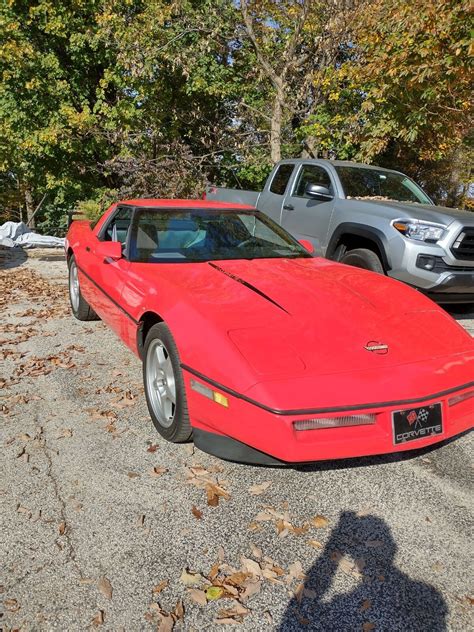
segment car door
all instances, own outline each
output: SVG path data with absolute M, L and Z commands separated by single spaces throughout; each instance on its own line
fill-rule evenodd
M 285 197 L 283 205 L 281 225 L 297 238 L 308 239 L 325 254 L 327 243 L 327 236 L 334 205 L 334 185 L 328 172 L 323 166 L 307 163 L 301 165 L 291 188 Z M 306 192 L 308 185 L 317 185 L 327 187 L 332 198 L 328 200 L 315 199 Z
M 278 165 L 268 179 L 264 189 L 260 195 L 257 206 L 257 208 L 266 214 L 277 223 L 281 223 L 281 216 L 284 199 L 284 195 L 294 170 L 294 163 L 284 162 Z
M 97 243 L 104 241 L 120 241 L 123 246 L 123 258 L 116 260 L 105 258 L 95 251 L 94 244 L 91 245 L 90 260 L 91 275 L 99 291 L 96 296 L 94 308 L 97 313 L 119 336 L 123 337 L 126 319 L 128 321 L 126 306 L 123 306 L 122 293 L 126 275 L 130 265 L 125 248 L 128 232 L 130 228 L 133 211 L 132 207 L 124 206 L 118 208 L 104 225 L 97 236 Z

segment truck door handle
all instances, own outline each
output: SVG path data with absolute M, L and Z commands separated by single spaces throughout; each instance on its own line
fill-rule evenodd
M 283 206 L 283 209 L 286 210 L 294 210 L 294 206 L 291 204 L 287 204 Z

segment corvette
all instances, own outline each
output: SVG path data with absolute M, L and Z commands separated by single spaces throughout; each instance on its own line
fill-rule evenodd
M 416 291 L 387 277 L 313 256 L 310 244 L 297 241 L 261 212 L 247 206 L 205 201 L 136 199 L 113 204 L 96 223 L 73 221 L 66 238 L 70 299 L 73 315 L 80 320 L 103 319 L 142 361 L 145 395 L 151 419 L 162 436 L 175 443 L 193 439 L 198 448 L 229 460 L 267 464 L 307 462 L 387 453 L 429 446 L 472 428 L 474 417 L 474 341 L 444 310 Z

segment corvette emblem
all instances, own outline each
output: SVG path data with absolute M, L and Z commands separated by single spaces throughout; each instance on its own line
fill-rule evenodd
M 369 341 L 364 347 L 365 350 L 381 355 L 383 355 L 387 354 L 389 350 L 389 346 L 386 344 L 380 342 L 374 341 Z

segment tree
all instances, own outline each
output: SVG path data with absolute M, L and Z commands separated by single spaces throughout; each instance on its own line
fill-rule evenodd
M 421 160 L 435 160 L 445 158 L 462 143 L 472 125 L 472 57 L 473 47 L 470 35 L 469 2 L 465 0 L 419 0 L 415 3 L 410 0 L 373 0 L 365 11 L 359 13 L 356 25 L 355 34 L 359 56 L 351 66 L 351 78 L 359 84 L 365 95 L 361 114 L 360 157 L 368 159 L 383 152 L 392 139 L 413 147 Z

